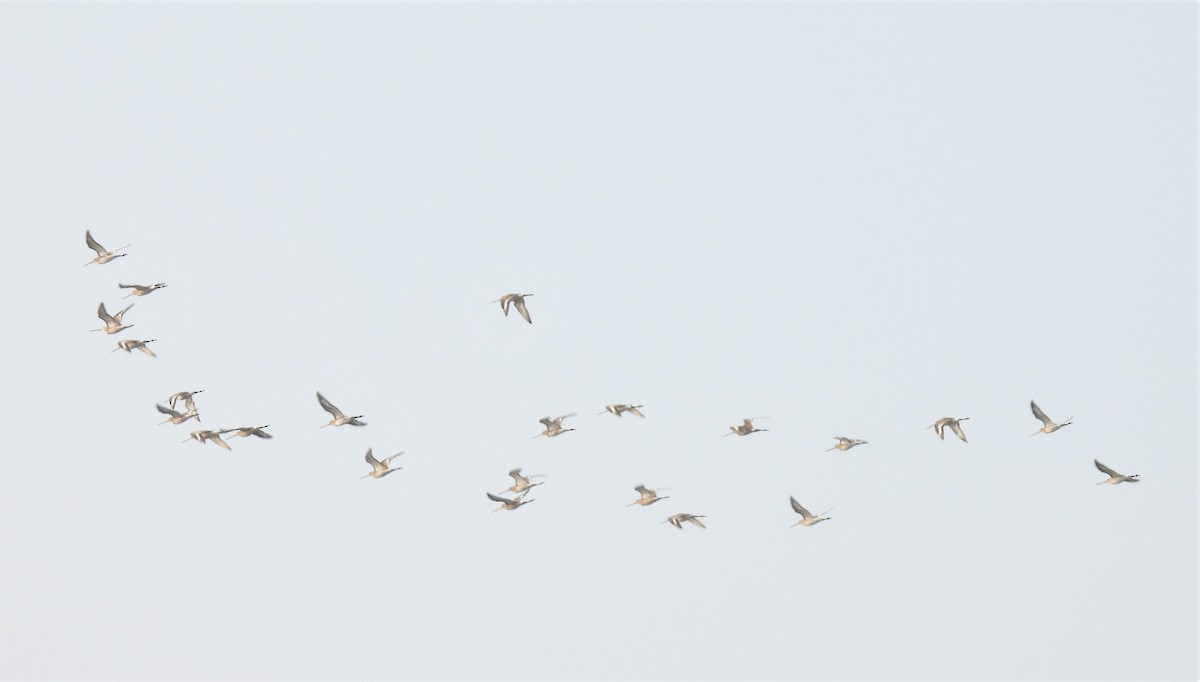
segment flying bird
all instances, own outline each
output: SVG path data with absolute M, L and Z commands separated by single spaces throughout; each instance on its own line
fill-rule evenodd
M 318 400 L 322 408 L 331 414 L 333 418 L 326 424 L 321 427 L 330 426 L 339 426 L 347 424 L 358 426 L 363 426 L 367 425 L 365 422 L 359 421 L 364 415 L 349 417 L 345 416 L 338 408 L 331 403 L 318 391 L 316 394 Z
M 108 334 L 113 334 L 132 327 L 133 325 L 125 325 L 122 320 L 123 316 L 134 304 L 125 307 L 114 315 L 109 315 L 103 302 L 100 302 L 97 312 L 97 316 L 104 322 L 104 327 L 89 331 L 102 331 Z
M 765 419 L 768 417 L 752 417 L 750 418 L 745 418 L 741 425 L 730 427 L 730 433 L 722 434 L 725 436 L 734 435 L 745 436 L 755 432 L 764 431 L 768 431 L 768 429 L 763 429 L 755 428 L 752 423 L 754 419 Z
M 676 528 L 681 529 L 684 522 L 688 522 L 705 529 L 707 527 L 698 519 L 707 517 L 704 515 L 696 515 L 685 513 L 678 513 L 669 517 L 664 521 L 660 522 L 660 526 L 663 523 L 669 523 Z
M 628 412 L 637 416 L 644 418 L 644 415 L 637 409 L 645 406 L 641 405 L 614 404 L 605 405 L 604 411 L 596 414 L 599 415 L 610 413 L 620 418 L 624 412 Z
M 403 454 L 403 450 L 380 461 L 374 457 L 370 448 L 366 451 L 365 461 L 372 466 L 372 471 L 359 479 L 368 478 L 366 477 L 377 478 L 381 478 L 393 472 L 401 469 L 402 467 L 389 468 L 389 462 L 393 459 Z
M 509 510 L 514 510 L 525 504 L 531 503 L 536 500 L 524 500 L 525 493 L 521 494 L 512 499 L 503 498 L 492 493 L 488 492 L 487 496 L 490 500 L 501 503 L 501 506 L 493 510 L 493 513 L 502 509 Z
M 198 414 L 194 409 L 185 414 L 172 409 L 161 404 L 156 403 L 157 410 L 164 415 L 168 415 L 168 419 L 159 425 L 169 423 L 176 424 L 180 424 L 194 417 L 199 423 L 200 419 Z
M 535 294 L 523 294 L 512 293 L 503 295 L 500 299 L 493 301 L 493 303 L 499 302 L 504 316 L 508 315 L 510 304 L 514 306 L 519 313 L 528 323 L 532 323 L 524 298 Z
M 1096 468 L 1109 476 L 1109 478 L 1096 484 L 1098 485 L 1105 484 L 1110 484 L 1115 485 L 1124 482 L 1139 482 L 1139 474 L 1129 475 L 1123 475 L 1094 459 Z
M 269 427 L 269 425 L 262 425 L 264 426 L 240 427 L 235 430 L 234 437 L 246 437 L 253 436 L 265 439 L 270 439 L 274 437 L 263 430 Z
M 129 254 L 120 254 L 118 253 L 131 245 L 127 245 L 113 251 L 108 251 L 91 237 L 90 230 L 85 231 L 85 239 L 87 246 L 96 252 L 97 256 L 89 262 L 84 264 L 84 266 L 92 264 L 105 264 L 116 258 L 122 257 Z
M 124 298 L 131 296 L 144 296 L 158 289 L 167 287 L 167 283 L 157 283 L 148 285 L 128 284 L 118 283 L 119 288 L 134 289 L 130 293 L 123 297 Z
M 939 438 L 944 440 L 944 430 L 947 426 L 964 442 L 968 442 L 959 422 L 970 419 L 969 417 L 959 418 L 944 417 L 938 420 L 927 428 L 933 428 Z
M 156 341 L 155 339 L 145 340 L 137 340 L 127 339 L 122 340 L 117 343 L 118 348 L 114 349 L 109 352 L 115 352 L 118 350 L 124 350 L 128 353 L 131 353 L 133 349 L 138 349 L 152 357 L 156 357 L 155 353 L 148 348 L 146 344 Z
M 222 429 L 220 430 L 201 430 L 191 432 L 188 440 L 182 441 L 185 443 L 191 440 L 196 440 L 202 444 L 208 441 L 212 441 L 219 446 L 227 450 L 231 450 L 230 446 L 219 436 L 234 430 L 232 429 Z
M 657 496 L 657 489 L 648 489 L 643 484 L 635 486 L 634 490 L 640 493 L 640 498 L 626 505 L 627 507 L 635 505 L 648 506 L 658 501 L 669 498 L 671 496 Z
M 532 438 L 536 438 L 541 436 L 554 437 L 566 432 L 576 430 L 573 428 L 562 428 L 562 419 L 576 416 L 576 413 L 571 413 L 552 419 L 545 417 L 539 420 L 542 424 L 546 426 L 545 430 Z
M 527 476 L 522 475 L 522 468 L 516 468 L 507 473 L 514 479 L 514 484 L 505 490 L 510 493 L 521 494 L 525 493 L 533 487 L 543 484 L 545 482 L 539 482 L 535 483 L 531 481 L 531 478 L 545 476 L 544 474 L 532 474 Z
M 844 451 L 848 450 L 858 445 L 867 444 L 867 441 L 840 436 L 834 438 L 840 442 L 825 451 L 828 452 L 833 450 Z
M 1054 423 L 1037 405 L 1032 399 L 1030 405 L 1034 416 L 1043 423 L 1044 427 L 1029 435 L 1033 436 L 1042 433 L 1049 434 L 1063 427 L 1072 423 L 1073 416 L 1068 418 L 1064 423 Z
M 177 402 L 181 400 L 184 401 L 185 407 L 190 410 L 195 410 L 195 405 L 193 399 L 194 395 L 204 391 L 202 390 L 197 390 L 195 391 L 184 391 L 178 392 L 168 397 L 167 402 L 173 408 Z
M 809 526 L 814 525 L 822 521 L 831 519 L 831 517 L 824 516 L 829 510 L 819 515 L 814 515 L 796 501 L 794 497 L 790 497 L 791 508 L 803 517 L 791 526 Z

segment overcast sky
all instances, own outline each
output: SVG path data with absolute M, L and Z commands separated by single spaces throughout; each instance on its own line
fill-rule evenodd
M 1196 5 L 1165 3 L 654 3 L 126 3 L 6 3 L 0 7 L 0 292 L 4 313 L 0 424 L 0 673 L 6 679 L 1194 679 L 1197 675 L 1197 172 Z M 547 475 L 522 509 L 491 513 L 513 467 Z M 185 440 L 192 429 L 266 425 L 274 439 L 230 438 L 232 451 Z M 203 424 L 161 425 L 155 402 L 194 389 Z M 327 428 L 316 390 L 369 426 Z M 367 447 L 404 469 L 381 480 L 363 479 Z M 88 267 L 84 231 L 128 256 Z M 95 331 L 98 302 L 135 326 L 112 337 Z M 493 302 L 507 292 L 530 293 L 531 325 Z M 962 417 L 969 444 L 925 428 L 943 416 Z M 540 418 L 576 412 L 562 437 L 538 438 Z M 1030 399 L 1068 428 L 1036 437 Z M 796 528 L 789 495 L 832 521 Z M 1142 481 L 1103 487 L 1093 458 Z M 630 508 L 638 483 L 663 488 L 666 501 Z M 151 339 L 156 356 L 111 351 L 119 339 Z M 167 288 L 122 302 L 119 283 L 157 283 Z M 638 403 L 647 417 L 597 415 L 608 403 Z M 660 523 L 678 511 L 704 515 L 705 529 Z M 724 438 L 730 426 L 755 415 L 764 433 Z M 826 451 L 840 434 L 870 441 L 845 453 Z

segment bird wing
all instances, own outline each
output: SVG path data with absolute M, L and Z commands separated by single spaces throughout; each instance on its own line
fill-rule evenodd
M 634 490 L 640 493 L 644 497 L 651 497 L 655 496 L 655 492 L 647 488 L 643 485 L 635 486 Z
M 693 524 L 698 526 L 702 528 L 706 528 L 706 526 L 700 521 L 698 516 L 690 516 L 687 520 Z
M 522 468 L 516 468 L 509 471 L 508 475 L 513 478 L 515 482 L 519 484 L 527 480 L 526 478 L 521 475 Z
M 523 298 L 519 297 L 512 300 L 517 310 L 526 321 L 531 324 L 531 319 L 524 300 Z
M 138 346 L 139 350 L 151 356 L 152 357 L 156 357 L 155 353 L 145 345 L 148 342 L 140 342 Z
M 131 303 L 131 304 L 120 310 L 119 312 L 112 316 L 115 321 L 119 324 L 121 324 L 122 317 L 128 310 L 132 308 L 135 304 Z
M 161 404 L 156 403 L 156 407 L 159 412 L 166 415 L 170 415 L 172 417 L 179 418 L 183 417 L 183 414 L 167 407 Z
M 1044 425 L 1049 426 L 1053 424 L 1052 420 L 1037 406 L 1035 402 L 1031 400 L 1030 405 L 1034 416 L 1044 424 Z
M 959 422 L 955 421 L 950 424 L 952 430 L 959 438 L 965 442 L 967 442 L 967 439 L 965 435 Z
M 344 414 L 335 406 L 331 403 L 318 391 L 316 394 L 318 400 L 323 409 L 336 418 L 344 418 Z
M 555 428 L 557 425 L 548 417 L 543 418 L 538 421 L 543 424 L 548 428 Z
M 103 302 L 101 302 L 98 307 L 97 312 L 98 317 L 108 325 L 116 324 L 112 316 L 107 313 L 105 306 Z
M 806 509 L 796 501 L 794 497 L 790 497 L 790 502 L 793 509 L 796 513 L 800 514 L 803 518 L 807 519 L 812 518 L 812 514 Z
M 488 491 L 487 496 L 490 500 L 507 504 L 511 504 L 513 501 L 506 498 L 500 497 L 489 492 Z
M 373 470 L 377 470 L 386 468 L 373 456 L 372 450 L 370 447 L 366 452 L 365 457 L 365 461 L 372 466 Z
M 268 439 L 273 438 L 273 436 L 262 430 L 268 427 L 267 426 L 263 426 L 254 428 L 250 434 L 261 438 Z
M 87 246 L 95 251 L 100 256 L 104 255 L 106 252 L 104 248 L 99 243 L 94 240 L 90 234 L 90 230 L 85 232 L 85 238 Z
M 1107 466 L 1101 463 L 1097 460 L 1094 460 L 1094 463 L 1097 469 L 1106 474 L 1113 477 L 1118 477 L 1122 475 Z
M 382 464 L 386 467 L 391 460 L 403 454 L 403 451 L 402 451 L 390 456 L 389 456 L 382 460 Z
M 639 411 L 637 407 L 628 407 L 625 411 L 629 412 L 638 416 L 644 418 L 644 414 Z
M 571 413 L 559 416 L 555 421 L 561 424 L 561 421 L 564 419 L 577 416 L 577 413 Z

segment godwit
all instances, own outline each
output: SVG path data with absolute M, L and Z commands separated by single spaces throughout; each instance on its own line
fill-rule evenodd
M 514 479 L 514 484 L 505 490 L 517 494 L 523 494 L 533 487 L 543 484 L 544 482 L 534 483 L 530 480 L 534 477 L 544 476 L 544 474 L 534 474 L 526 476 L 522 475 L 522 468 L 516 468 L 507 473 Z
M 197 390 L 195 391 L 184 391 L 178 392 L 170 396 L 167 400 L 168 404 L 172 407 L 180 400 L 184 401 L 186 409 L 194 410 L 195 406 L 193 400 L 193 396 L 204 391 L 202 390 Z
M 683 522 L 689 522 L 702 528 L 707 528 L 699 519 L 707 516 L 704 515 L 696 515 L 684 513 L 679 513 L 671 516 L 661 523 L 668 523 L 681 530 Z
M 512 293 L 504 295 L 492 303 L 499 302 L 504 315 L 507 316 L 510 304 L 515 306 L 517 310 L 526 321 L 531 324 L 531 319 L 525 303 L 524 298 L 535 294 L 521 294 Z
M 316 395 L 321 407 L 326 411 L 330 413 L 333 417 L 329 422 L 321 427 L 330 426 L 339 426 L 347 424 L 358 426 L 363 426 L 367 425 L 365 422 L 359 421 L 364 415 L 349 417 L 345 416 L 339 409 L 322 396 L 319 390 Z
M 844 451 L 848 450 L 858 445 L 867 444 L 867 441 L 840 436 L 834 438 L 839 441 L 836 445 L 825 451 L 828 452 L 833 450 Z
M 643 485 L 635 486 L 634 490 L 640 493 L 640 498 L 626 505 L 627 507 L 635 505 L 648 506 L 658 501 L 669 498 L 671 496 L 657 496 L 657 489 L 648 489 Z
M 389 468 L 389 462 L 393 459 L 403 454 L 403 450 L 380 461 L 373 457 L 372 450 L 369 448 L 366 453 L 365 461 L 372 466 L 372 471 L 359 479 L 370 477 L 373 478 L 381 478 L 392 472 L 400 470 L 402 467 Z
M 176 424 L 180 424 L 192 418 L 196 418 L 197 421 L 200 421 L 198 414 L 194 409 L 185 414 L 174 410 L 161 404 L 156 403 L 156 407 L 159 412 L 165 415 L 169 415 L 167 420 L 159 424 L 169 423 Z
M 768 429 L 763 429 L 755 428 L 752 423 L 754 419 L 765 419 L 768 417 L 753 417 L 749 418 L 745 418 L 742 425 L 736 426 L 730 426 L 730 433 L 723 434 L 724 436 L 733 435 L 745 436 L 755 432 L 764 431 L 768 431 Z
M 188 440 L 182 441 L 185 443 L 191 440 L 195 440 L 203 444 L 208 441 L 211 441 L 223 448 L 227 450 L 231 450 L 230 446 L 223 440 L 220 436 L 233 430 L 234 429 L 223 429 L 219 430 L 201 430 L 191 432 L 190 436 Z
M 263 430 L 269 427 L 269 425 L 264 425 L 262 426 L 240 427 L 235 430 L 234 437 L 244 437 L 255 436 L 259 438 L 269 439 L 274 437 Z
M 124 350 L 129 354 L 134 348 L 139 349 L 152 357 L 156 357 L 155 353 L 148 348 L 146 344 L 156 341 L 155 339 L 145 340 L 135 340 L 128 339 L 117 342 L 117 348 L 109 352 L 116 352 L 116 350 Z
M 1138 482 L 1139 474 L 1129 475 L 1123 475 L 1117 472 L 1096 460 L 1094 461 L 1096 468 L 1109 476 L 1109 478 L 1096 484 L 1098 485 L 1105 484 L 1110 484 L 1115 485 L 1124 482 Z
M 114 251 L 108 251 L 91 237 L 90 230 L 84 232 L 87 246 L 95 251 L 97 255 L 94 259 L 83 265 L 85 266 L 93 263 L 100 264 L 104 264 L 116 258 L 122 257 L 128 254 L 120 254 L 118 253 L 131 245 L 124 246 Z
M 536 500 L 524 500 L 524 492 L 512 499 L 503 498 L 492 493 L 488 492 L 487 496 L 490 500 L 501 503 L 501 506 L 493 510 L 493 513 L 501 509 L 510 510 L 514 510 L 525 504 L 532 502 Z
M 122 319 L 123 316 L 134 304 L 125 307 L 114 315 L 109 315 L 103 302 L 100 302 L 97 312 L 97 316 L 104 322 L 104 327 L 89 331 L 102 331 L 108 334 L 113 334 L 132 327 L 133 325 L 124 325 Z
M 790 497 L 790 502 L 793 509 L 796 513 L 800 514 L 802 518 L 793 525 L 809 526 L 814 525 L 822 521 L 832 519 L 823 515 L 832 510 L 828 510 L 820 515 L 815 516 L 796 501 L 794 497 Z
M 542 436 L 553 437 L 560 435 L 562 433 L 575 430 L 574 428 L 562 428 L 562 419 L 576 416 L 576 413 L 571 413 L 552 419 L 545 417 L 538 421 L 547 427 L 543 432 L 533 438 Z
M 130 296 L 143 296 L 161 288 L 165 288 L 168 284 L 164 283 L 157 283 L 149 285 L 143 285 L 133 284 L 127 285 L 122 283 L 118 283 L 119 288 L 128 288 L 134 290 L 122 298 L 127 298 Z
M 954 418 L 946 417 L 938 420 L 927 428 L 933 428 L 940 439 L 944 439 L 944 428 L 948 426 L 964 443 L 968 441 L 961 427 L 959 422 L 970 419 L 969 417 L 959 418 Z
M 1073 417 L 1069 417 L 1063 424 L 1055 423 L 1039 408 L 1032 399 L 1030 405 L 1034 416 L 1044 424 L 1042 428 L 1030 435 L 1032 436 L 1041 433 L 1049 434 L 1067 425 L 1071 424 Z
M 613 404 L 605 405 L 605 410 L 596 414 L 601 415 L 606 413 L 610 413 L 616 416 L 621 417 L 624 412 L 628 412 L 644 418 L 644 415 L 637 409 L 643 407 L 643 405 Z

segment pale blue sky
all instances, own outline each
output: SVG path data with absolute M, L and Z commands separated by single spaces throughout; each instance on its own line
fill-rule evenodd
M 1193 679 L 1197 676 L 1196 6 L 1184 3 L 792 4 L 9 3 L 0 6 L 0 294 L 5 316 L 0 417 L 0 674 L 6 679 L 892 679 L 896 678 Z M 206 428 L 270 424 L 273 441 L 232 440 L 233 452 L 182 441 L 193 426 L 159 426 L 153 403 L 194 388 Z M 120 336 L 94 334 L 96 303 L 120 307 L 119 281 L 170 285 L 137 301 Z M 518 512 L 489 513 L 515 466 L 548 476 Z M 85 229 L 111 249 L 131 242 L 127 257 L 86 269 Z M 326 429 L 315 390 L 370 426 Z M 940 441 L 925 427 L 941 416 L 964 416 L 970 442 Z M 368 446 L 405 468 L 382 480 L 361 480 Z M 527 291 L 534 324 L 501 315 L 494 298 Z M 575 432 L 536 440 L 539 418 L 573 412 Z M 1029 399 L 1072 426 L 1035 438 Z M 669 501 L 627 509 L 638 483 L 672 488 Z M 158 358 L 109 352 L 119 338 L 153 338 Z M 796 529 L 788 496 L 834 520 Z M 645 420 L 594 415 L 612 402 L 644 403 Z M 1144 481 L 1103 487 L 1092 458 Z M 673 512 L 705 513 L 708 530 L 660 525 Z M 728 426 L 756 414 L 769 432 L 724 439 Z M 824 453 L 838 434 L 871 441 L 846 453 Z

